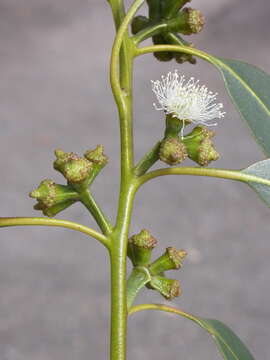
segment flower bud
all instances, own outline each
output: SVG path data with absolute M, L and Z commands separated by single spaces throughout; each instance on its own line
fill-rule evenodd
M 166 39 L 166 43 L 173 45 L 186 46 L 187 46 L 193 47 L 193 44 L 188 42 L 182 38 L 179 34 L 175 33 L 168 32 L 167 34 L 164 34 L 164 38 Z M 173 52 L 173 54 L 174 58 L 177 63 L 182 64 L 185 62 L 189 62 L 191 64 L 196 64 L 196 58 L 194 58 L 191 54 L 187 54 L 182 52 Z
M 74 200 L 78 199 L 78 194 L 71 187 L 57 184 L 51 180 L 47 179 L 49 180 L 43 180 L 40 184 L 38 188 L 32 191 L 29 195 L 31 197 L 36 199 L 47 207 L 50 207 L 59 203 L 64 202 L 67 200 Z
M 161 256 L 156 260 L 149 266 L 149 270 L 152 275 L 156 275 L 164 273 L 165 271 L 179 269 L 182 265 L 182 261 L 186 256 L 187 254 L 185 250 L 176 250 L 176 249 L 172 247 L 168 247 L 163 255 Z
M 93 164 L 88 159 L 82 158 L 77 155 L 73 153 L 66 153 L 61 150 L 56 150 L 55 153 L 57 159 L 54 162 L 54 168 L 63 174 L 63 176 L 67 179 L 68 183 L 73 185 L 86 183 L 90 176 L 93 168 Z
M 202 126 L 198 126 L 193 129 L 193 131 L 184 138 L 183 141 L 186 146 L 188 154 L 188 157 L 197 163 L 202 166 L 208 166 L 211 161 L 215 161 L 219 158 L 219 154 L 215 149 L 213 143 L 211 139 L 215 134 L 215 132 L 208 129 L 208 128 Z
M 200 32 L 203 28 L 205 21 L 203 14 L 198 10 L 197 10 L 190 8 L 185 8 L 174 18 L 170 19 L 168 22 L 168 30 L 172 32 L 179 32 L 186 35 L 196 34 Z
M 51 207 L 46 207 L 42 202 L 38 201 L 37 204 L 34 205 L 34 209 L 37 210 L 41 210 L 45 216 L 52 217 L 53 217 L 70 206 L 76 202 L 76 200 L 67 200 L 64 202 L 62 202 Z
M 188 63 L 195 65 L 197 62 L 196 57 L 195 59 L 192 55 L 183 53 L 175 53 L 174 56 L 175 60 L 178 64 L 182 64 L 186 62 L 190 62 Z
M 93 150 L 89 150 L 85 152 L 84 157 L 91 162 L 101 167 L 104 167 L 108 162 L 108 158 L 104 153 L 104 146 L 102 145 L 97 145 L 97 147 Z
M 136 34 L 140 31 L 146 28 L 149 24 L 149 19 L 147 17 L 143 16 L 139 15 L 141 16 L 138 16 L 134 17 L 131 24 L 131 28 L 132 34 Z
M 178 164 L 182 162 L 186 159 L 187 155 L 186 145 L 182 142 L 181 142 L 179 138 L 175 138 L 169 137 L 163 140 L 160 146 L 159 156 L 160 160 L 164 162 L 169 165 L 174 165 Z
M 32 191 L 29 195 L 30 197 L 34 198 L 39 202 L 33 207 L 37 210 L 42 210 L 44 214 L 51 213 L 50 209 L 54 208 L 55 206 L 60 209 L 65 208 L 69 206 L 75 202 L 79 198 L 78 193 L 73 190 L 70 186 L 67 186 L 56 184 L 51 180 L 43 180 L 37 189 Z M 53 216 L 52 214 L 47 216 Z M 59 207 L 59 203 L 61 206 Z M 53 209 L 52 213 L 54 213 Z M 58 212 L 62 210 L 56 211 Z
M 157 60 L 158 60 L 162 62 L 167 62 L 173 59 L 173 53 L 171 52 L 154 52 L 153 54 Z M 162 35 L 156 35 L 152 37 L 153 43 L 155 45 L 162 45 L 167 44 L 167 42 Z
M 181 292 L 180 283 L 178 280 L 170 279 L 167 278 L 162 276 L 154 276 L 153 278 L 152 276 L 150 283 L 147 284 L 147 287 L 156 290 L 164 297 L 168 300 L 172 300 L 172 299 L 181 295 Z
M 152 236 L 148 230 L 144 229 L 138 234 L 134 235 L 129 239 L 128 246 L 128 255 L 132 262 L 134 266 L 143 266 L 148 265 L 151 259 L 152 251 L 155 246 L 156 246 L 157 242 L 157 240 Z

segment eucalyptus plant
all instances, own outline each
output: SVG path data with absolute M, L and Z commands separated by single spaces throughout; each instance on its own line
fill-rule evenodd
M 224 359 L 229 360 L 253 360 L 253 356 L 239 338 L 225 325 L 217 320 L 201 318 L 165 304 L 144 304 L 134 305 L 137 294 L 144 288 L 157 292 L 169 301 L 182 293 L 179 280 L 170 277 L 167 271 L 180 269 L 187 254 L 185 250 L 169 247 L 163 250 L 158 258 L 152 259 L 152 249 L 157 246 L 157 240 L 147 229 L 143 229 L 137 234 L 129 234 L 134 199 L 139 188 L 156 177 L 168 175 L 188 175 L 212 177 L 239 181 L 245 183 L 255 190 L 266 204 L 270 206 L 270 159 L 262 160 L 244 169 L 237 170 L 209 168 L 210 163 L 218 159 L 219 155 L 214 145 L 213 138 L 215 134 L 212 128 L 220 118 L 226 116 L 222 104 L 217 101 L 217 95 L 193 78 L 186 79 L 180 69 L 182 63 L 187 62 L 194 65 L 198 58 L 208 62 L 221 73 L 226 88 L 233 102 L 267 156 L 270 156 L 270 99 L 268 95 L 270 84 L 269 76 L 257 68 L 241 61 L 221 58 L 197 49 L 183 37 L 200 32 L 203 28 L 205 20 L 201 12 L 186 6 L 189 0 L 135 0 L 127 11 L 122 0 L 108 0 L 115 23 L 116 33 L 111 53 L 110 74 L 111 87 L 119 113 L 119 120 L 121 144 L 121 177 L 118 204 L 115 223 L 111 222 L 99 206 L 92 193 L 91 186 L 108 162 L 103 145 L 99 145 L 86 151 L 83 156 L 57 149 L 55 153 L 54 169 L 61 173 L 65 179 L 65 184 L 58 184 L 49 179 L 43 180 L 37 188 L 30 193 L 30 197 L 36 199 L 35 209 L 42 212 L 45 217 L 12 217 L 0 218 L 0 227 L 17 226 L 52 226 L 68 228 L 85 234 L 99 241 L 109 253 L 111 265 L 111 360 L 126 360 L 127 317 L 139 311 L 150 310 L 164 311 L 189 319 L 204 329 L 211 335 Z M 155 108 L 164 114 L 164 133 L 160 134 L 160 138 L 136 165 L 134 161 L 133 130 L 133 67 L 134 59 L 151 52 L 158 61 L 176 61 L 178 69 L 152 82 L 152 89 L 156 99 Z M 79 201 L 91 214 L 100 228 L 99 232 L 88 227 L 74 222 L 51 218 Z M 144 4 L 147 8 L 148 16 L 138 15 L 138 11 Z M 194 162 L 193 168 L 183 165 L 187 157 Z M 132 272 L 127 275 L 127 261 L 128 257 L 132 265 Z M 149 169 L 160 160 L 161 167 L 154 171 Z M 153 45 L 140 45 L 151 38 Z

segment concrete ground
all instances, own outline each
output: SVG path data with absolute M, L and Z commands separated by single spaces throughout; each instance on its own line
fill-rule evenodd
M 52 178 L 59 182 L 64 180 L 52 169 L 53 149 L 59 148 L 80 153 L 103 142 L 111 162 L 93 186 L 96 197 L 110 217 L 114 217 L 117 198 L 119 165 L 118 160 L 119 144 L 117 118 L 108 80 L 108 66 L 111 43 L 113 38 L 113 26 L 107 1 L 94 0 L 0 0 L 0 134 L 1 168 L 0 216 L 39 216 L 32 208 L 34 202 L 26 196 L 43 178 Z M 137 194 L 131 232 L 137 232 L 144 227 L 148 228 L 161 243 L 156 256 L 168 245 L 186 249 L 190 253 L 180 274 L 171 274 L 181 279 L 184 294 L 174 302 L 180 308 L 201 316 L 220 319 L 232 327 L 247 344 L 257 359 L 267 359 L 269 351 L 270 290 L 269 285 L 270 269 L 269 210 L 247 186 L 237 183 L 212 179 L 171 177 L 153 181 Z M 93 240 L 72 231 L 48 228 L 11 228 L 1 230 L 0 255 L 0 360 L 83 360 L 108 358 L 109 295 L 109 273 L 108 260 L 103 248 Z M 193 75 L 219 94 L 227 113 L 217 128 L 216 146 L 222 155 L 215 167 L 242 168 L 264 157 L 228 99 L 221 79 L 216 70 L 199 60 L 198 66 L 158 63 L 150 55 L 136 61 L 135 80 L 135 136 L 136 158 L 140 157 L 161 135 L 163 127 L 162 115 L 153 109 L 150 81 L 176 68 L 188 76 Z M 269 24 L 270 2 L 266 0 L 248 3 L 244 0 L 227 0 L 213 1 L 194 0 L 192 6 L 201 9 L 207 18 L 206 30 L 193 40 L 199 48 L 220 56 L 242 59 L 269 71 Z M 214 360 L 220 358 L 210 337 L 188 321 L 168 315 L 150 312 L 134 316 L 129 323 L 128 360 L 156 359 Z M 74 205 L 59 217 L 95 226 L 82 206 Z M 138 297 L 138 302 L 162 302 L 161 297 L 146 290 Z

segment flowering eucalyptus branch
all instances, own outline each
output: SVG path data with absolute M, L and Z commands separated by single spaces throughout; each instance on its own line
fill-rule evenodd
M 182 261 L 187 255 L 186 250 L 169 247 L 156 259 L 152 259 L 152 252 L 158 241 L 147 229 L 142 229 L 139 233 L 129 236 L 133 205 L 137 190 L 145 183 L 157 177 L 168 175 L 184 175 L 203 176 L 234 180 L 246 183 L 270 206 L 270 159 L 261 161 L 242 170 L 207 168 L 209 164 L 220 157 L 213 144 L 214 132 L 207 127 L 214 125 L 213 120 L 222 118 L 226 112 L 221 111 L 223 103 L 216 103 L 217 94 L 213 93 L 192 78 L 186 82 L 184 75 L 178 75 L 178 71 L 172 72 L 158 80 L 152 82 L 152 89 L 159 103 L 154 107 L 164 113 L 165 130 L 155 145 L 134 166 L 133 111 L 133 63 L 135 58 L 152 52 L 157 60 L 164 61 L 174 60 L 179 64 L 186 62 L 196 64 L 196 58 L 200 58 L 215 66 L 221 73 L 228 91 L 242 116 L 247 122 L 255 136 L 270 157 L 270 104 L 265 95 L 270 92 L 270 78 L 258 69 L 241 62 L 215 57 L 195 48 L 181 36 L 200 33 L 204 24 L 204 18 L 200 11 L 187 7 L 183 8 L 189 0 L 147 0 L 148 16 L 135 16 L 145 0 L 135 0 L 126 13 L 123 0 L 108 0 L 112 10 L 116 32 L 111 54 L 110 71 L 110 81 L 119 116 L 121 174 L 118 204 L 115 224 L 111 223 L 92 195 L 91 186 L 108 161 L 102 145 L 86 151 L 82 157 L 71 152 L 67 153 L 59 149 L 55 151 L 54 169 L 60 172 L 66 180 L 66 184 L 57 184 L 51 179 L 43 180 L 38 187 L 30 193 L 30 197 L 36 199 L 35 209 L 50 217 L 54 216 L 77 202 L 82 203 L 94 218 L 102 233 L 80 224 L 64 220 L 40 218 L 0 218 L 0 227 L 19 226 L 53 226 L 66 228 L 81 232 L 95 238 L 107 248 L 111 263 L 111 327 L 110 360 L 126 360 L 127 316 L 143 310 L 159 310 L 179 315 L 193 321 L 206 330 L 214 339 L 225 360 L 254 360 L 254 358 L 235 334 L 223 324 L 217 321 L 197 317 L 166 305 L 150 304 L 132 306 L 138 293 L 144 288 L 150 289 L 157 292 L 167 300 L 173 299 L 182 292 L 179 280 L 167 276 L 167 271 L 182 269 Z M 179 165 L 188 158 L 196 164 L 195 168 L 181 166 L 148 171 L 159 160 L 170 166 Z M 152 38 L 153 46 L 139 47 L 140 42 Z M 127 276 L 127 257 L 132 262 L 132 272 Z M 186 134 L 188 126 L 194 126 L 190 132 Z

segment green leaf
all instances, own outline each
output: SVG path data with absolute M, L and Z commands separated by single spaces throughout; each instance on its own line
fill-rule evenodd
M 242 171 L 242 172 L 247 174 L 256 176 L 260 178 L 266 179 L 270 180 L 270 159 L 260 161 L 254 164 L 243 170 Z M 264 202 L 270 207 L 270 187 L 267 185 L 261 183 L 251 182 L 247 182 L 248 185 L 255 190 Z
M 246 347 L 236 334 L 228 327 L 218 320 L 201 318 L 182 311 L 182 310 L 176 308 L 161 304 L 142 304 L 132 307 L 129 311 L 129 315 L 139 311 L 148 310 L 157 310 L 175 314 L 182 317 L 186 318 L 192 321 L 201 327 L 209 333 L 212 337 L 217 345 L 220 352 L 225 360 L 255 360 L 253 356 Z
M 234 103 L 244 119 L 246 120 L 256 140 L 260 144 L 267 155 L 270 155 L 270 76 L 258 68 L 241 61 L 221 58 L 216 58 L 211 56 L 211 62 L 218 68 L 222 75 L 227 89 Z
M 217 345 L 220 352 L 225 360 L 254 360 L 254 358 L 247 348 L 235 333 L 231 329 L 221 322 L 217 320 L 209 319 L 197 318 L 193 320 L 211 334 L 214 340 Z

